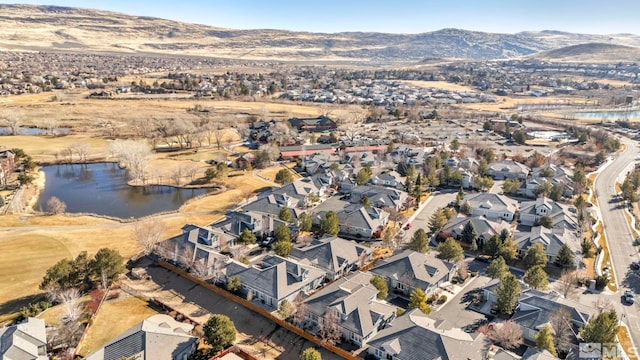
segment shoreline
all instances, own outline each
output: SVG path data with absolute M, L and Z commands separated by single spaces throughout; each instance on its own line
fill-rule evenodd
M 22 212 L 30 214 L 34 214 L 40 212 L 35 210 L 35 207 L 38 202 L 39 198 L 45 187 L 46 179 L 45 173 L 39 167 L 38 170 L 35 172 L 37 175 L 32 183 L 33 187 L 28 187 L 23 195 L 23 199 L 28 201 L 23 202 L 24 206 L 23 207 Z M 34 193 L 29 193 L 31 189 Z M 26 199 L 24 197 L 28 197 Z

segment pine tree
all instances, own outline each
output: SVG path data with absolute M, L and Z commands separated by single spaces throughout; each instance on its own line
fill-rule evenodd
M 558 254 L 557 263 L 562 266 L 565 267 L 572 267 L 574 264 L 574 258 L 573 253 L 572 253 L 570 248 L 565 244 L 563 244 Z
M 545 349 L 550 352 L 553 356 L 557 356 L 557 352 L 553 341 L 553 337 L 550 329 L 548 325 L 545 325 L 538 333 L 535 337 L 536 347 L 543 349 Z
M 408 307 L 410 309 L 418 309 L 425 314 L 429 314 L 431 312 L 431 308 L 426 302 L 426 295 L 422 289 L 417 288 L 412 291 L 410 295 L 410 299 Z
M 580 332 L 584 342 L 595 343 L 611 343 L 615 342 L 618 328 L 618 318 L 615 310 L 610 310 L 591 317 L 585 326 Z
M 500 278 L 509 271 L 509 268 L 504 259 L 500 256 L 496 258 L 495 258 L 487 268 L 487 275 L 495 279 Z
M 461 240 L 467 243 L 472 243 L 477 237 L 477 233 L 473 224 L 470 220 L 465 225 L 462 231 L 461 236 Z
M 500 281 L 494 292 L 496 299 L 496 307 L 499 312 L 508 315 L 512 314 L 515 308 L 521 288 L 516 276 L 510 273 L 505 273 L 500 279 Z
M 538 265 L 532 267 L 526 271 L 523 277 L 523 281 L 529 285 L 533 288 L 539 290 L 547 290 L 549 285 L 547 275 L 542 266 Z
M 418 252 L 425 253 L 428 251 L 428 237 L 424 229 L 420 228 L 414 234 L 409 245 L 410 249 Z

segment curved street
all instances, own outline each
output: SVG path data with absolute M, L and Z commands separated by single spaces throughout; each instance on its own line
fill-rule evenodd
M 626 150 L 618 155 L 614 160 L 603 169 L 597 177 L 594 186 L 611 257 L 611 264 L 619 290 L 612 299 L 613 303 L 623 322 L 627 324 L 631 332 L 632 337 L 636 346 L 640 344 L 640 311 L 638 303 L 628 306 L 621 301 L 624 290 L 629 289 L 637 296 L 640 292 L 640 271 L 635 271 L 630 268 L 630 263 L 640 260 L 640 255 L 633 244 L 635 240 L 633 236 L 625 214 L 625 203 L 616 196 L 615 182 L 622 183 L 628 171 L 632 169 L 638 155 L 638 142 L 622 137 L 621 141 L 626 145 Z

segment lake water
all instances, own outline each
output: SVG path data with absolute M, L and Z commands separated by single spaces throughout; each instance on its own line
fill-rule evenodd
M 55 196 L 65 202 L 69 213 L 92 213 L 123 218 L 133 217 L 137 218 L 160 212 L 178 209 L 186 200 L 216 190 L 211 188 L 207 189 L 180 189 L 168 186 L 155 186 L 133 187 L 126 184 L 126 170 L 120 169 L 116 163 L 97 163 L 93 164 L 54 165 L 42 167 L 46 182 L 35 209 L 43 212 L 47 210 L 46 202 L 50 197 Z
M 35 128 L 23 128 L 25 127 L 19 129 L 18 133 L 21 135 L 35 136 L 44 135 L 48 134 L 52 132 L 55 134 L 67 134 L 70 132 L 70 128 L 55 128 L 50 131 L 45 129 Z M 4 127 L 0 126 L 0 135 L 8 135 L 12 132 L 9 127 Z
M 614 111 L 584 112 L 580 112 L 571 114 L 578 118 L 594 119 L 603 120 L 614 121 L 621 120 L 640 119 L 640 110 L 635 110 L 633 111 Z

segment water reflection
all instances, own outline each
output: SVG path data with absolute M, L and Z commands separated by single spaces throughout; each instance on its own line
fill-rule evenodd
M 48 166 L 41 168 L 47 178 L 45 188 L 40 196 L 36 209 L 42 211 L 46 211 L 46 202 L 50 197 L 55 196 L 59 198 L 67 204 L 67 212 L 73 213 L 84 212 L 113 216 L 123 218 L 144 216 L 159 212 L 178 209 L 186 200 L 207 193 L 213 189 L 178 189 L 167 186 L 155 186 L 131 187 L 126 184 L 126 171 L 120 168 L 114 163 L 99 163 L 95 164 L 70 164 Z
M 50 130 L 38 128 L 31 128 L 21 127 L 18 131 L 18 135 L 37 136 L 41 135 L 54 134 L 66 134 L 70 133 L 70 128 L 54 128 Z M 0 126 L 0 135 L 8 135 L 12 133 L 10 127 Z
M 597 111 L 589 112 L 578 112 L 573 114 L 575 117 L 580 118 L 594 119 L 616 121 L 621 120 L 640 119 L 640 111 L 636 110 L 635 111 L 627 110 L 622 110 L 620 111 L 603 111 L 595 112 Z

